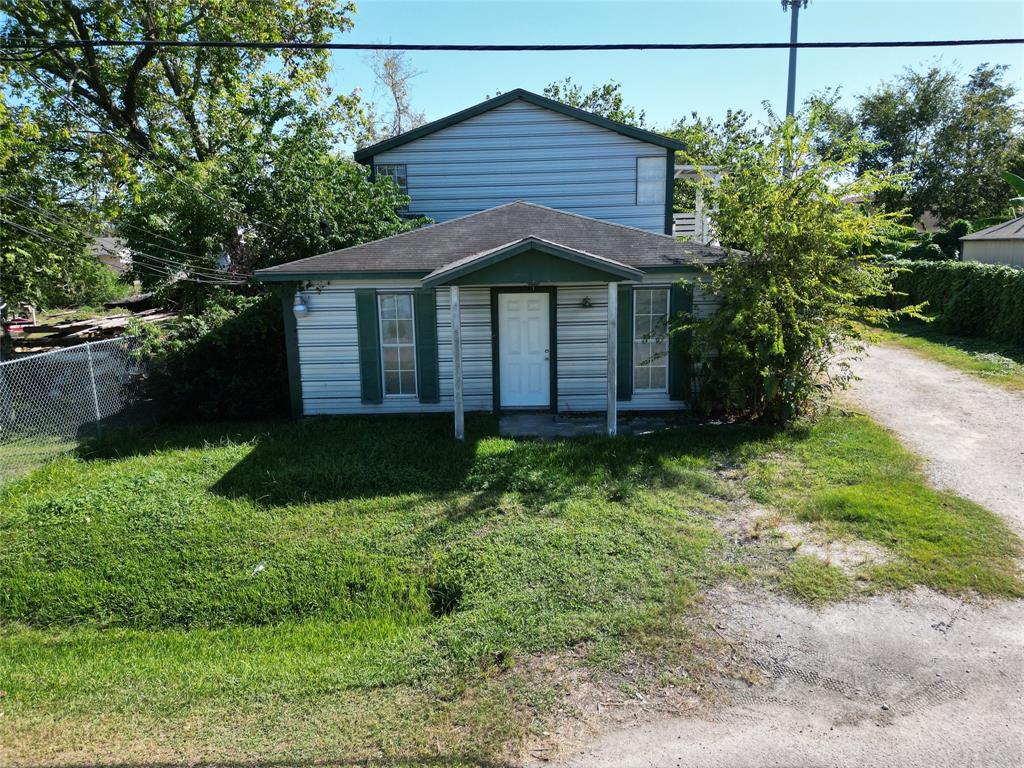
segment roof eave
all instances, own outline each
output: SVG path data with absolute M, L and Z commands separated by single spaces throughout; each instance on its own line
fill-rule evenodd
M 607 129 L 635 139 L 680 152 L 686 149 L 686 144 L 647 130 L 633 127 L 547 98 L 523 89 L 515 89 L 485 101 L 373 145 L 356 151 L 353 156 L 357 162 L 367 164 L 377 155 L 461 122 L 518 99 Z
M 274 271 L 258 271 L 254 273 L 254 278 L 261 282 L 300 282 L 334 280 L 365 280 L 388 279 L 420 279 L 429 274 L 429 270 L 378 270 L 374 271 L 360 270 L 347 271 L 334 269 L 332 270 L 296 272 Z

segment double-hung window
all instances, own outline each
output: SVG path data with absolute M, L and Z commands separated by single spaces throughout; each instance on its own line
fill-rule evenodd
M 383 391 L 385 395 L 416 395 L 416 369 L 415 334 L 413 316 L 413 297 L 411 293 L 382 293 L 378 295 L 383 383 Z
M 668 348 L 669 344 L 667 328 L 669 314 L 669 288 L 635 288 L 633 294 L 634 313 L 633 324 L 633 391 L 667 391 L 668 383 Z
M 636 201 L 638 205 L 663 205 L 666 200 L 666 158 L 662 157 L 638 157 L 636 169 L 637 180 L 636 185 Z
M 404 164 L 377 164 L 373 167 L 378 177 L 386 177 L 392 179 L 402 194 L 408 194 L 407 166 Z

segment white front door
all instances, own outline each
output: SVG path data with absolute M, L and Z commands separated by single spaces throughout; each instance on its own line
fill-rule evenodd
M 544 292 L 530 293 L 498 293 L 500 400 L 501 407 L 550 407 L 550 361 L 549 294 Z

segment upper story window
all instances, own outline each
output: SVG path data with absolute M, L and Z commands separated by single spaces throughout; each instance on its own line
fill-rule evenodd
M 377 176 L 391 178 L 395 183 L 402 194 L 408 195 L 407 168 L 406 164 L 375 164 L 374 168 Z
M 667 332 L 669 305 L 669 289 L 665 288 L 637 289 L 633 292 L 634 313 L 633 328 L 633 391 L 667 391 L 668 381 L 668 350 L 669 342 Z
M 383 293 L 378 295 L 380 323 L 383 390 L 385 395 L 417 395 L 416 381 L 415 332 L 413 318 L 413 296 L 408 293 Z
M 666 161 L 665 157 L 637 157 L 637 189 L 636 200 L 638 205 L 656 204 L 661 205 L 665 204 L 666 182 Z

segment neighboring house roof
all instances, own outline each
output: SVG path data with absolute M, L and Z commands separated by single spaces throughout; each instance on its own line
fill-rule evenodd
M 132 254 L 124 239 L 113 236 L 96 236 L 89 245 L 90 254 L 112 270 L 120 274 L 124 272 L 132 262 Z
M 357 151 L 353 154 L 357 162 L 369 163 L 375 155 L 395 148 L 514 101 L 519 100 L 566 115 L 635 139 L 673 150 L 686 150 L 685 144 L 656 133 L 617 122 L 595 114 L 581 110 L 522 89 L 515 89 L 458 112 Z
M 546 245 L 603 262 L 608 269 L 641 269 L 692 266 L 695 261 L 713 262 L 721 258 L 726 249 L 689 241 L 679 241 L 670 236 L 574 214 L 523 201 L 518 201 L 466 216 L 363 244 L 256 271 L 256 278 L 273 281 L 315 279 L 350 273 L 407 273 L 411 276 L 422 276 L 443 268 L 455 268 L 463 261 L 516 245 L 526 240 L 543 241 Z
M 1000 223 L 970 234 L 960 238 L 962 241 L 981 240 L 990 240 L 994 241 L 1009 240 L 1024 240 L 1024 215 L 1006 222 Z

